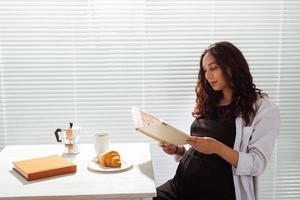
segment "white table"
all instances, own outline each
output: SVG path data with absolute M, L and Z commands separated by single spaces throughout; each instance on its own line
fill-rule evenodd
M 0 151 L 0 200 L 24 199 L 29 200 L 56 200 L 60 199 L 67 200 L 74 200 L 123 199 L 139 199 L 148 200 L 157 195 L 154 180 L 152 164 L 149 145 L 146 143 L 119 143 L 117 144 L 111 144 L 112 148 L 120 152 L 122 160 L 129 160 L 133 163 L 133 167 L 123 172 L 95 172 L 87 168 L 89 162 L 95 157 L 93 144 L 80 144 L 80 153 L 73 156 L 63 155 L 63 156 L 77 165 L 77 172 L 74 174 L 69 174 L 32 181 L 27 181 L 12 169 L 12 161 L 20 160 L 55 154 L 62 155 L 63 148 L 61 144 L 53 145 L 9 145 Z

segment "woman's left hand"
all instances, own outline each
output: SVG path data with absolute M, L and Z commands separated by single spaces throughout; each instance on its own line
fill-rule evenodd
M 220 147 L 222 143 L 210 137 L 203 137 L 189 136 L 187 140 L 185 141 L 189 144 L 196 150 L 202 153 L 207 154 L 211 154 L 215 153 L 218 154 Z

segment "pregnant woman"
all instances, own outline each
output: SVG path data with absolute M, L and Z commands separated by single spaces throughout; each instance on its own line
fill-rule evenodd
M 191 136 L 186 140 L 190 147 L 187 151 L 184 146 L 175 146 L 163 142 L 159 144 L 167 154 L 174 155 L 179 164 L 174 178 L 157 188 L 157 196 L 153 200 L 235 200 L 257 200 L 257 177 L 263 173 L 271 156 L 275 141 L 279 133 L 279 111 L 277 106 L 269 100 L 266 94 L 256 87 L 253 81 L 248 64 L 241 51 L 235 46 L 228 42 L 219 42 L 208 47 L 201 56 L 199 73 L 196 88 L 196 104 L 193 113 L 195 119 L 190 128 Z

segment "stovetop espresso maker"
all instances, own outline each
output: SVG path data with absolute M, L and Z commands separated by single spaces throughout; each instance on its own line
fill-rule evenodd
M 73 154 L 75 153 L 79 153 L 79 133 L 80 129 L 77 127 L 73 127 L 73 123 L 69 123 L 70 125 L 68 129 L 63 129 L 59 128 L 54 132 L 57 142 L 65 143 L 64 144 L 64 153 L 69 153 Z

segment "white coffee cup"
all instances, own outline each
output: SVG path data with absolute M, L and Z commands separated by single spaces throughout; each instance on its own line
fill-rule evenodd
M 110 143 L 109 142 L 109 134 L 107 133 L 96 133 L 95 136 L 94 143 L 94 147 L 96 155 L 99 155 L 109 150 Z

